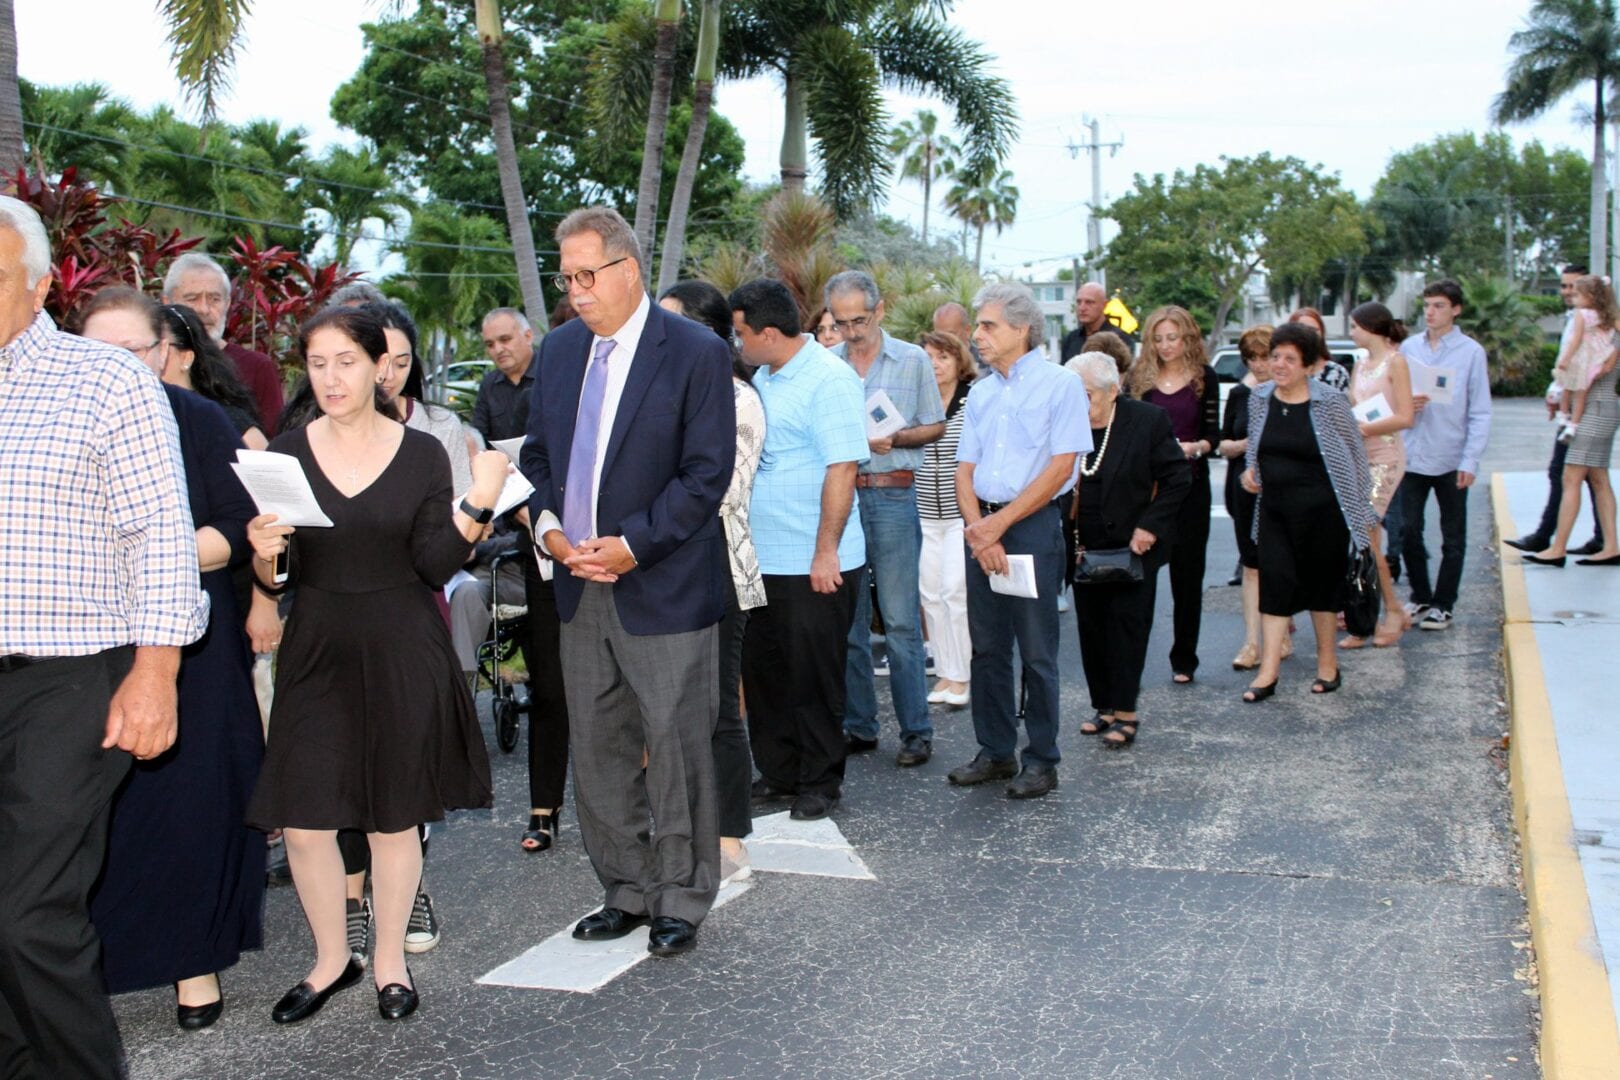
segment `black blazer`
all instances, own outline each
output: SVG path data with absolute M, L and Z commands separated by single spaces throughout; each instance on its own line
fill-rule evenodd
M 1097 476 L 1080 478 L 1080 485 L 1100 485 L 1101 533 L 1080 532 L 1079 545 L 1100 550 L 1127 547 L 1134 530 L 1140 528 L 1156 536 L 1156 542 L 1144 558 L 1144 565 L 1155 570 L 1168 554 L 1179 507 L 1192 485 L 1191 469 L 1174 436 L 1168 415 L 1162 408 L 1122 396 L 1116 400 L 1116 412 L 1108 446 Z

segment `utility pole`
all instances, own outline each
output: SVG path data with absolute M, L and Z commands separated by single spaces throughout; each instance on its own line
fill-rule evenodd
M 1611 167 L 1609 190 L 1611 242 L 1609 248 L 1611 267 L 1609 277 L 1611 282 L 1620 281 L 1620 117 L 1613 121 L 1617 152 L 1609 155 L 1609 163 Z M 1593 268 L 1594 273 L 1602 272 L 1597 268 Z
M 1089 129 L 1090 139 L 1088 143 L 1076 144 L 1071 137 L 1067 147 L 1073 159 L 1077 159 L 1081 150 L 1090 152 L 1092 192 L 1087 229 L 1087 260 L 1088 280 L 1097 282 L 1106 288 L 1106 274 L 1097 264 L 1101 249 L 1101 222 L 1100 215 L 1102 195 L 1101 172 L 1101 151 L 1107 149 L 1113 157 L 1124 145 L 1123 135 L 1116 142 L 1101 143 L 1099 119 L 1083 117 L 1083 122 Z

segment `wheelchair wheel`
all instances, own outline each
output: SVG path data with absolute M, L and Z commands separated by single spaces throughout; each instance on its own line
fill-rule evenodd
M 492 713 L 495 724 L 498 744 L 503 753 L 512 753 L 516 747 L 519 737 L 519 712 L 517 703 L 512 697 L 496 697 L 492 703 Z

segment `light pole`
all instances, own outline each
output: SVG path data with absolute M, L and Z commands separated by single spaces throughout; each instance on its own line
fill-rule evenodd
M 1117 141 L 1104 144 L 1100 138 L 1100 120 L 1093 118 L 1082 118 L 1089 130 L 1090 142 L 1078 144 L 1071 139 L 1067 146 L 1072 159 L 1077 158 L 1082 149 L 1090 153 L 1092 192 L 1087 225 L 1087 264 L 1088 280 L 1097 282 L 1106 288 L 1106 273 L 1096 264 L 1101 250 L 1101 224 L 1100 214 L 1102 194 L 1100 154 L 1103 149 L 1108 149 L 1113 157 L 1124 145 L 1123 135 Z

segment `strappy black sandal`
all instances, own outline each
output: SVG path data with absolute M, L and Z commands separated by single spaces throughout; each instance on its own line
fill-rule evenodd
M 1114 718 L 1098 710 L 1093 718 L 1082 723 L 1078 729 L 1080 734 L 1088 736 L 1100 735 L 1107 731 L 1114 722 Z
M 1342 671 L 1336 670 L 1335 674 L 1331 680 L 1318 678 L 1313 681 L 1310 692 L 1317 694 L 1330 693 L 1339 689 L 1342 683 Z
M 523 851 L 531 854 L 545 851 L 552 847 L 555 841 L 561 809 L 559 806 L 549 814 L 531 814 L 527 828 L 521 835 L 520 843 Z
M 1273 682 L 1263 686 L 1251 686 L 1242 694 L 1242 701 L 1250 704 L 1262 702 L 1275 694 L 1278 684 L 1278 680 L 1273 680 Z
M 1102 741 L 1105 746 L 1116 749 L 1125 747 L 1133 743 L 1136 737 L 1139 723 L 1138 719 L 1124 720 L 1116 719 L 1108 728 L 1103 736 Z

